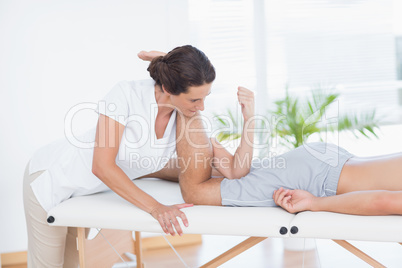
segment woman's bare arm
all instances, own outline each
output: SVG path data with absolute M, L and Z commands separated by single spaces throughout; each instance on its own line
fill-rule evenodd
M 185 215 L 180 209 L 192 205 L 188 204 L 183 204 L 171 206 L 166 206 L 158 202 L 149 195 L 137 187 L 115 162 L 123 132 L 125 126 L 106 116 L 101 114 L 99 117 L 96 133 L 92 172 L 113 191 L 131 203 L 143 210 L 151 214 L 154 218 L 158 220 L 165 233 L 175 234 L 173 226 L 181 236 L 182 230 L 175 216 L 181 217 L 185 226 L 187 226 L 188 222 Z

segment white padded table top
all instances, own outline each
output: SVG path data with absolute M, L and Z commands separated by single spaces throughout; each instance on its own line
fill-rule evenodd
M 209 206 L 195 206 L 183 209 L 189 221 L 189 227 L 183 227 L 183 232 L 190 234 L 205 234 L 228 235 L 272 237 L 297 237 L 331 239 L 348 240 L 359 240 L 397 242 L 402 242 L 402 216 L 361 216 L 324 212 L 304 212 L 297 214 L 291 214 L 280 208 L 274 207 L 231 207 Z M 113 192 L 109 191 L 92 195 L 72 198 L 66 201 L 49 211 L 48 216 L 53 216 L 55 220 L 51 225 L 58 226 L 102 228 L 161 233 L 163 232 L 157 221 L 149 214 L 136 207 Z M 162 203 L 167 205 L 184 203 L 178 183 L 154 179 L 142 179 L 133 181 L 136 185 Z M 285 227 L 286 233 L 282 234 L 280 232 Z
M 58 226 L 81 227 L 128 230 L 147 232 L 163 233 L 159 223 L 149 214 L 136 207 L 113 192 L 109 191 L 102 193 L 72 198 L 62 203 L 49 211 L 48 216 L 53 216 L 55 220 L 51 225 Z M 285 226 L 289 231 L 289 225 L 295 216 L 280 208 L 256 207 L 232 207 L 210 206 L 194 206 L 182 210 L 187 216 L 189 223 L 189 227 L 183 227 L 183 232 L 190 234 L 207 234 L 274 237 L 286 237 L 290 234 L 280 235 L 280 229 Z M 142 179 L 133 181 L 136 185 L 162 203 L 168 205 L 184 203 L 178 183 L 154 179 Z
M 374 241 L 393 242 L 402 242 L 402 216 L 395 215 L 385 216 L 365 216 L 351 215 L 327 212 L 317 212 L 305 211 L 307 212 L 298 213 L 292 221 L 291 226 L 297 226 L 298 230 L 297 234 L 295 235 L 290 234 L 291 237 L 320 238 L 326 239 L 349 240 Z

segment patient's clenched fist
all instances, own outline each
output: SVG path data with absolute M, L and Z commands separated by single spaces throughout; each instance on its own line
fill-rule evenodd
M 245 122 L 254 116 L 255 109 L 254 92 L 246 88 L 242 87 L 241 88 L 239 85 L 237 94 L 239 103 L 241 105 L 243 117 L 244 117 Z

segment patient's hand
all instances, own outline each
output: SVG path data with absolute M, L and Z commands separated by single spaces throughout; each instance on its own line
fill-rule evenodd
M 137 55 L 139 58 L 145 61 L 152 61 L 153 58 L 161 56 L 165 56 L 166 54 L 166 53 L 159 51 L 140 51 Z
M 246 88 L 242 87 L 241 88 L 239 85 L 237 94 L 239 103 L 241 105 L 243 117 L 244 117 L 244 121 L 246 122 L 251 118 L 254 116 L 255 105 L 254 98 L 254 92 Z
M 276 204 L 291 213 L 295 213 L 308 210 L 312 210 L 311 209 L 312 204 L 316 198 L 315 196 L 308 192 L 303 190 L 290 190 L 281 188 L 274 191 L 273 198 Z

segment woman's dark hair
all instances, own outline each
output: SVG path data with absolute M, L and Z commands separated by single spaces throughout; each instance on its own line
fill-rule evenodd
M 215 78 L 215 71 L 213 66 L 205 54 L 196 48 L 190 45 L 177 47 L 164 56 L 157 57 L 152 60 L 147 70 L 150 72 L 150 76 L 154 79 L 157 85 L 162 86 L 171 94 L 176 95 L 187 92 L 190 86 L 200 86 L 204 84 L 213 82 Z

